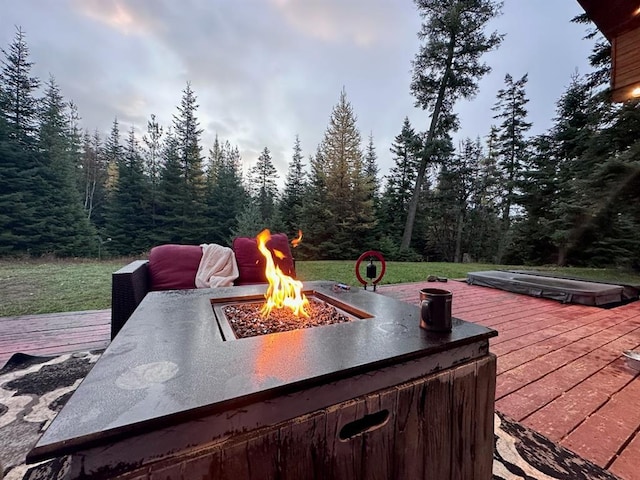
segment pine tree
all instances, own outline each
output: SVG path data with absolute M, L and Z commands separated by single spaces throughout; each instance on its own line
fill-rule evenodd
M 479 187 L 479 174 L 482 151 L 479 139 L 473 141 L 468 138 L 461 143 L 457 154 L 452 156 L 450 162 L 444 164 L 439 176 L 438 191 L 441 202 L 450 220 L 441 222 L 449 227 L 450 238 L 448 240 L 451 260 L 457 263 L 462 262 L 462 251 L 468 251 L 469 228 L 468 217 L 474 206 L 472 202 Z
M 587 83 L 574 75 L 570 84 L 557 103 L 556 114 L 553 126 L 549 132 L 533 140 L 533 153 L 526 167 L 521 188 L 522 193 L 521 200 L 526 212 L 526 221 L 520 228 L 520 236 L 528 247 L 516 247 L 526 253 L 525 261 L 546 263 L 557 262 L 565 264 L 571 238 L 575 233 L 574 226 L 584 218 L 585 207 L 580 190 L 582 182 L 588 177 L 595 166 L 585 164 L 583 157 L 587 150 L 592 136 L 597 134 L 598 115 L 591 99 L 591 89 Z
M 83 133 L 80 124 L 80 117 L 77 106 L 72 100 L 67 103 L 67 117 L 66 121 L 67 125 L 67 133 L 69 145 L 69 153 L 74 172 L 76 184 L 78 188 L 78 192 L 82 198 L 83 191 L 81 187 L 82 177 L 82 161 L 83 139 Z
M 211 243 L 216 243 L 224 245 L 230 244 L 237 229 L 241 214 L 245 212 L 249 202 L 248 195 L 242 183 L 241 160 L 237 147 L 232 148 L 228 141 L 221 144 L 216 136 L 213 147 L 209 153 L 209 167 L 207 173 L 206 201 L 207 213 L 206 242 Z
M 471 201 L 474 209 L 469 213 L 469 252 L 473 261 L 482 261 L 494 264 L 497 260 L 498 248 L 502 234 L 499 216 L 499 202 L 500 198 L 499 177 L 495 149 L 497 131 L 492 127 L 488 136 L 486 144 L 486 150 L 480 158 L 475 189 Z
M 478 88 L 478 80 L 491 70 L 488 66 L 480 62 L 481 55 L 498 47 L 503 38 L 495 32 L 487 36 L 485 32 L 487 23 L 499 14 L 502 3 L 491 0 L 415 0 L 421 15 L 424 19 L 418 37 L 425 42 L 421 47 L 413 63 L 413 75 L 411 90 L 416 99 L 416 104 L 431 112 L 431 122 L 425 139 L 425 143 L 405 226 L 401 247 L 407 250 L 410 245 L 420 196 L 427 166 L 435 152 L 435 139 L 456 126 L 457 118 L 453 111 L 454 104 L 460 98 L 470 99 L 474 96 Z
M 558 178 L 558 170 L 559 164 L 554 145 L 553 139 L 548 133 L 534 137 L 530 140 L 531 154 L 523 172 L 520 187 L 519 203 L 524 209 L 524 217 L 514 225 L 514 239 L 512 250 L 507 252 L 506 259 L 509 263 L 525 263 L 544 264 L 549 263 L 557 251 L 554 245 L 553 238 L 558 232 L 554 232 L 553 221 L 551 217 L 556 200 L 555 196 L 564 196 L 570 190 L 559 187 Z
M 582 154 L 575 170 L 576 177 L 573 186 L 572 204 L 576 210 L 567 236 L 565 257 L 559 260 L 578 265 L 599 266 L 611 265 L 624 266 L 633 265 L 640 266 L 640 255 L 637 247 L 640 242 L 640 171 L 638 160 L 640 153 L 640 142 L 636 133 L 640 132 L 640 102 L 634 100 L 623 104 L 611 112 L 611 116 L 601 117 L 599 127 L 589 139 L 587 150 Z M 592 99 L 602 102 L 602 96 L 596 94 Z
M 106 172 L 106 179 L 105 188 L 108 201 L 117 184 L 118 178 L 118 166 L 123 160 L 123 155 L 119 129 L 119 123 L 117 118 L 114 118 L 109 136 L 106 138 L 103 152 Z
M 206 225 L 204 196 L 205 192 L 205 180 L 201 154 L 200 137 L 202 133 L 196 115 L 198 106 L 196 97 L 189 82 L 183 91 L 181 102 L 177 109 L 179 113 L 173 117 L 173 126 L 176 142 L 176 152 L 178 156 L 184 186 L 180 201 L 183 217 L 181 221 L 181 241 L 185 243 L 199 243 L 204 240 Z
M 113 194 L 106 233 L 111 240 L 108 247 L 111 252 L 121 255 L 140 254 L 149 249 L 152 244 L 149 234 L 151 230 L 151 212 L 148 179 L 144 174 L 144 166 L 140 153 L 140 149 L 134 133 L 135 128 L 131 127 L 123 154 L 123 160 L 118 166 L 118 181 Z
M 361 149 L 361 139 L 353 109 L 343 88 L 338 103 L 333 109 L 328 126 L 321 144 L 321 157 L 324 163 L 324 177 L 328 207 L 332 218 L 334 234 L 322 244 L 322 249 L 326 251 L 330 258 L 356 258 L 368 245 L 375 222 L 373 207 Z
M 250 174 L 251 184 L 254 190 L 253 193 L 254 200 L 258 207 L 264 223 L 268 224 L 275 212 L 276 201 L 278 192 L 276 181 L 278 177 L 277 170 L 273 164 L 269 150 L 266 146 L 259 157 L 255 166 L 251 169 Z
M 25 149 L 17 140 L 14 134 L 14 129 L 9 124 L 4 117 L 0 115 L 0 254 L 11 254 L 28 253 L 37 248 L 45 219 L 39 216 L 42 200 L 34 186 L 34 178 L 40 171 L 40 162 L 34 149 Z
M 36 134 L 38 106 L 34 94 L 40 84 L 39 80 L 29 75 L 33 64 L 29 59 L 29 50 L 25 39 L 25 35 L 21 27 L 17 27 L 15 37 L 8 50 L 1 50 L 5 58 L 1 60 L 2 68 L 0 72 L 0 111 L 5 118 L 20 142 L 26 145 L 34 145 L 27 140 L 34 138 Z
M 318 146 L 315 156 L 310 157 L 310 172 L 307 193 L 304 197 L 302 206 L 301 227 L 304 233 L 304 239 L 297 252 L 301 258 L 309 260 L 322 260 L 332 258 L 324 247 L 334 234 L 336 226 L 333 217 L 334 213 L 328 201 L 326 175 L 327 166 L 320 146 Z
M 498 91 L 496 103 L 492 109 L 498 113 L 492 118 L 503 120 L 497 130 L 497 139 L 496 150 L 499 167 L 502 175 L 503 193 L 502 217 L 504 224 L 504 232 L 508 231 L 512 215 L 512 209 L 517 203 L 518 191 L 517 187 L 522 179 L 522 172 L 528 156 L 525 134 L 530 129 L 532 124 L 526 121 L 527 113 L 525 106 L 529 101 L 526 95 L 525 89 L 528 78 L 527 73 L 515 82 L 510 74 L 505 75 L 505 87 Z
M 296 135 L 293 149 L 293 154 L 292 159 L 289 165 L 284 189 L 280 204 L 280 211 L 282 215 L 286 233 L 291 236 L 296 234 L 300 228 L 302 217 L 302 209 L 305 193 L 307 188 L 301 147 L 298 135 Z
M 612 47 L 610 42 L 605 38 L 586 13 L 575 16 L 571 21 L 574 23 L 590 25 L 584 38 L 588 40 L 596 40 L 589 58 L 590 64 L 595 70 L 588 74 L 587 79 L 587 85 L 592 88 L 604 87 L 608 88 L 610 84 L 612 63 L 611 60 Z
M 176 139 L 171 130 L 166 133 L 163 152 L 163 165 L 160 172 L 160 177 L 157 216 L 157 225 L 154 243 L 185 243 L 182 237 L 186 212 L 183 197 L 185 186 Z
M 151 209 L 151 228 L 155 230 L 157 221 L 157 213 L 159 190 L 160 174 L 162 163 L 162 139 L 163 129 L 158 123 L 153 113 L 147 123 L 147 134 L 142 138 L 145 145 L 144 156 L 144 165 L 146 174 L 149 180 L 149 201 Z
M 95 250 L 96 244 L 95 234 L 87 218 L 84 214 L 76 186 L 76 171 L 73 144 L 69 137 L 69 118 L 66 114 L 66 105 L 55 81 L 52 76 L 47 84 L 41 108 L 38 135 L 38 147 L 42 162 L 42 174 L 39 191 L 42 201 L 39 211 L 39 217 L 46 219 L 41 232 L 36 253 L 51 253 L 61 256 L 84 256 L 92 254 Z
M 370 133 L 367 147 L 364 160 L 365 167 L 364 169 L 365 175 L 367 179 L 370 196 L 375 208 L 377 208 L 380 193 L 379 170 L 377 162 L 377 155 L 373 139 L 373 134 Z
M 381 214 L 385 232 L 390 242 L 399 248 L 402 235 L 402 230 L 406 222 L 406 217 L 409 204 L 415 185 L 415 181 L 419 164 L 418 156 L 421 146 L 421 140 L 412 127 L 408 117 L 405 117 L 400 134 L 396 136 L 390 149 L 394 162 L 386 179 L 385 191 L 382 199 Z
M 255 237 L 265 228 L 269 226 L 265 224 L 260 207 L 254 199 L 249 199 L 245 204 L 245 206 L 236 218 L 236 224 L 232 231 L 232 237 Z

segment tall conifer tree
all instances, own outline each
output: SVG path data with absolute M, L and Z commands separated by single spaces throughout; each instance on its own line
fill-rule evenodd
M 8 50 L 1 49 L 4 59 L 0 60 L 2 67 L 0 71 L 0 110 L 20 142 L 24 145 L 34 145 L 28 141 L 29 138 L 34 139 L 37 128 L 37 118 L 38 110 L 37 101 L 34 95 L 41 82 L 37 78 L 30 75 L 33 64 L 29 58 L 29 52 L 24 33 L 21 27 L 17 27 L 15 37 Z
M 367 247 L 375 222 L 369 182 L 366 174 L 361 146 L 361 136 L 356 124 L 356 118 L 351 105 L 347 98 L 346 92 L 343 88 L 338 102 L 333 109 L 327 129 L 320 147 L 322 160 L 324 164 L 324 178 L 326 190 L 327 207 L 331 214 L 330 225 L 325 226 L 335 233 L 322 244 L 322 248 L 332 258 L 352 258 Z
M 207 208 L 206 242 L 211 243 L 216 243 L 224 245 L 230 245 L 235 232 L 237 232 L 237 224 L 239 216 L 244 211 L 248 203 L 248 195 L 242 183 L 241 159 L 237 147 L 233 148 L 228 141 L 221 143 L 216 135 L 213 147 L 209 150 L 209 167 L 207 173 L 206 204 Z
M 302 208 L 307 185 L 299 136 L 296 134 L 293 150 L 292 158 L 289 164 L 284 190 L 280 204 L 280 210 L 282 214 L 286 230 L 289 235 L 295 235 L 300 228 L 302 215 Z
M 196 116 L 198 106 L 196 96 L 188 81 L 183 93 L 180 104 L 177 109 L 179 113 L 173 117 L 173 127 L 176 143 L 176 151 L 179 160 L 183 185 L 183 191 L 180 200 L 181 213 L 180 230 L 181 241 L 185 243 L 201 243 L 204 239 L 206 225 L 204 196 L 205 192 L 205 181 L 200 140 L 202 132 Z
M 123 159 L 118 166 L 118 180 L 112 197 L 108 227 L 106 232 L 111 240 L 109 246 L 109 250 L 121 255 L 140 254 L 147 250 L 153 243 L 150 238 L 151 214 L 148 179 L 144 174 L 144 166 L 140 153 L 140 149 L 134 133 L 135 128 L 131 127 L 123 154 Z
M 315 155 L 309 158 L 310 172 L 307 193 L 304 198 L 302 210 L 301 227 L 304 233 L 304 239 L 297 252 L 305 259 L 321 260 L 332 258 L 325 248 L 324 244 L 331 239 L 335 230 L 335 224 L 332 220 L 333 212 L 328 200 L 326 174 L 327 166 L 320 146 L 318 146 Z
M 13 254 L 35 252 L 38 247 L 45 219 L 40 216 L 40 207 L 42 203 L 42 199 L 34 186 L 34 178 L 40 171 L 40 162 L 34 149 L 26 149 L 16 140 L 15 131 L 4 117 L 0 115 L 0 254 Z
M 96 242 L 95 233 L 83 211 L 81 202 L 76 187 L 76 169 L 73 149 L 74 145 L 70 138 L 69 118 L 66 113 L 66 104 L 52 76 L 47 84 L 40 114 L 38 137 L 39 154 L 42 159 L 42 174 L 39 191 L 43 202 L 38 215 L 45 220 L 38 245 L 38 253 L 52 253 L 62 256 L 86 256 L 95 252 Z
M 269 224 L 275 212 L 278 191 L 276 181 L 278 177 L 277 171 L 272 161 L 269 149 L 266 146 L 258 158 L 256 165 L 250 170 L 250 178 L 253 191 L 254 200 L 258 207 L 261 216 L 265 224 Z
M 118 166 L 123 160 L 123 150 L 120 136 L 119 123 L 116 116 L 113 121 L 109 136 L 106 138 L 104 146 L 104 158 L 106 173 L 106 178 L 105 189 L 108 200 L 116 187 L 118 178 Z
M 526 135 L 532 124 L 527 121 L 527 111 L 525 107 L 528 102 L 525 89 L 528 78 L 527 74 L 515 81 L 509 73 L 505 75 L 505 87 L 498 91 L 496 103 L 492 109 L 497 112 L 494 118 L 502 120 L 497 130 L 496 152 L 499 166 L 502 175 L 503 191 L 502 217 L 505 233 L 509 228 L 512 214 L 511 209 L 515 206 L 518 193 L 518 186 L 522 179 L 522 175 L 528 156 Z
M 160 172 L 159 195 L 158 200 L 156 238 L 159 243 L 186 243 L 182 238 L 185 214 L 183 196 L 185 188 L 177 142 L 172 130 L 170 128 L 166 133 L 163 151 L 163 165 Z
M 372 132 L 369 137 L 364 160 L 364 169 L 366 178 L 369 185 L 369 191 L 375 207 L 377 207 L 380 191 L 380 182 L 378 177 L 379 169 L 377 162 L 377 154 L 376 152 Z
M 502 36 L 494 32 L 488 35 L 485 32 L 487 23 L 500 13 L 502 2 L 490 0 L 414 0 L 424 21 L 417 36 L 424 42 L 413 62 L 413 75 L 411 90 L 416 99 L 416 105 L 431 112 L 431 122 L 425 138 L 424 149 L 417 175 L 413 194 L 409 207 L 401 247 L 407 250 L 410 245 L 423 182 L 428 163 L 432 161 L 437 149 L 436 141 L 438 137 L 454 128 L 457 123 L 457 118 L 453 111 L 454 104 L 459 98 L 471 99 L 477 92 L 479 79 L 490 71 L 490 67 L 480 61 L 483 54 L 497 48 L 502 40 Z
M 401 131 L 395 138 L 390 150 L 394 162 L 387 177 L 381 208 L 381 216 L 386 234 L 395 246 L 399 247 L 410 201 L 412 196 L 419 164 L 419 154 L 421 147 L 421 140 L 412 127 L 408 117 L 405 117 Z
M 157 221 L 157 214 L 159 191 L 160 174 L 162 163 L 162 140 L 163 128 L 158 123 L 154 114 L 151 114 L 150 120 L 147 123 L 147 134 L 142 138 L 145 145 L 144 156 L 144 161 L 145 171 L 149 181 L 149 187 L 152 229 L 155 229 Z

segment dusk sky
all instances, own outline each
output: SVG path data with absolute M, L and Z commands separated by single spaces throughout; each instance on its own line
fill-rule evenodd
M 421 20 L 414 3 L 408 0 L 0 0 L 0 45 L 5 50 L 14 38 L 16 25 L 23 27 L 34 65 L 34 74 L 44 81 L 53 73 L 66 99 L 77 103 L 83 127 L 106 134 L 116 116 L 124 134 L 133 125 L 141 136 L 152 113 L 162 125 L 169 125 L 188 80 L 199 99 L 198 117 L 203 130 L 203 154 L 211 147 L 215 134 L 239 147 L 246 172 L 264 147 L 268 147 L 283 182 L 296 133 L 300 138 L 306 163 L 320 141 L 343 86 L 354 109 L 365 148 L 369 134 L 373 133 L 381 175 L 393 164 L 389 147 L 407 115 L 417 131 L 426 131 L 430 115 L 415 106 L 410 92 L 411 62 L 419 48 L 417 35 Z M 557 100 L 569 83 L 572 72 L 589 73 L 588 58 L 593 42 L 584 40 L 585 26 L 570 23 L 570 19 L 583 11 L 576 0 L 505 0 L 503 15 L 491 23 L 489 28 L 507 34 L 501 47 L 483 58 L 494 70 L 482 80 L 477 98 L 456 104 L 462 126 L 455 138 L 486 136 L 493 121 L 491 108 L 508 72 L 516 79 L 528 72 L 529 121 L 533 122 L 532 135 L 549 129 Z

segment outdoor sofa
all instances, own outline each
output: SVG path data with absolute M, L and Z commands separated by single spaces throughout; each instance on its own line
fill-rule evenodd
M 112 297 L 111 340 L 115 337 L 149 291 L 196 289 L 195 280 L 202 254 L 202 246 L 196 245 L 163 244 L 151 249 L 148 260 L 135 260 L 112 274 Z M 256 238 L 238 237 L 233 240 L 232 248 L 238 268 L 238 278 L 232 283 L 236 285 L 244 285 L 266 283 L 264 258 L 258 249 Z M 275 263 L 285 274 L 295 278 L 295 265 L 286 234 L 278 233 L 272 235 L 266 246 L 271 250 L 278 250 L 284 254 L 283 258 L 274 257 Z

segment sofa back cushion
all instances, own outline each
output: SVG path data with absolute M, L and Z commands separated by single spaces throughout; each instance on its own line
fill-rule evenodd
M 238 237 L 233 240 L 232 248 L 235 254 L 237 264 L 239 273 L 239 278 L 235 281 L 235 285 L 242 285 L 262 283 L 266 283 L 267 281 L 265 274 L 266 261 L 258 249 L 256 238 L 246 237 Z M 282 233 L 271 234 L 270 240 L 265 244 L 271 251 L 278 250 L 284 254 L 284 258 L 281 259 L 274 256 L 275 263 L 282 271 L 285 274 L 295 278 L 295 271 L 293 259 L 286 234 Z
M 149 255 L 149 264 L 150 290 L 196 289 L 195 280 L 202 254 L 202 248 L 198 245 L 188 245 L 166 244 L 157 246 L 152 248 Z

